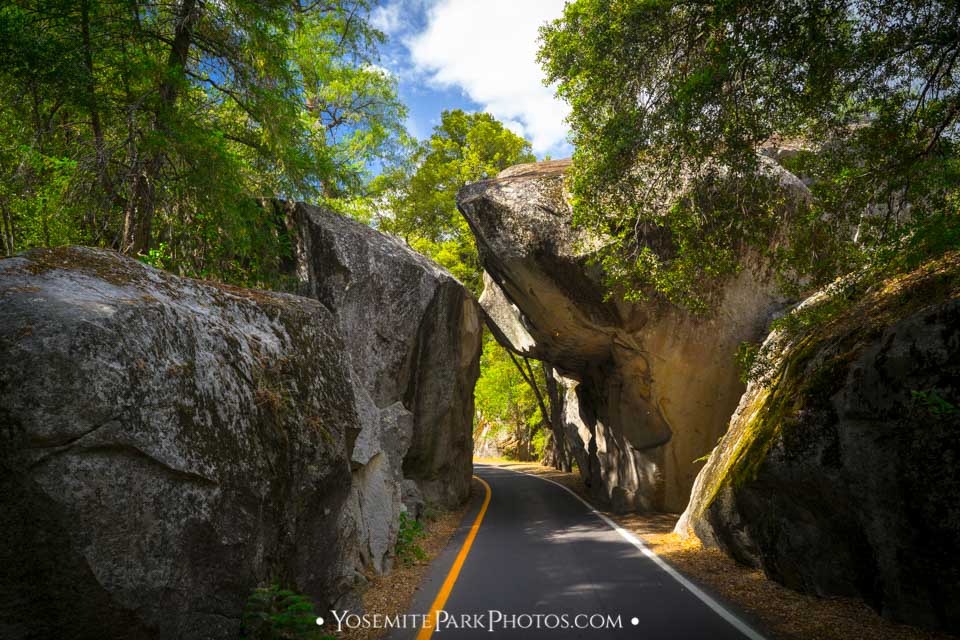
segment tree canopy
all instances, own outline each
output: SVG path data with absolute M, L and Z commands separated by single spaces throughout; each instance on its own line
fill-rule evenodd
M 257 206 L 257 198 L 282 197 L 324 201 L 342 208 L 354 207 L 369 187 L 368 162 L 389 162 L 404 142 L 403 112 L 392 77 L 376 66 L 377 48 L 384 38 L 367 22 L 368 0 L 307 1 L 251 0 L 198 1 L 18 0 L 0 7 L 0 200 L 6 251 L 69 243 L 109 246 L 191 275 L 222 278 L 241 283 L 261 282 L 284 248 L 268 210 Z
M 404 238 L 412 247 L 446 267 L 478 296 L 482 289 L 481 273 L 473 236 L 465 220 L 456 209 L 456 194 L 466 184 L 494 177 L 502 170 L 516 164 L 535 161 L 529 143 L 509 130 L 487 113 L 466 113 L 461 110 L 444 111 L 430 138 L 417 146 L 406 169 L 407 173 L 396 181 L 396 187 L 389 204 L 392 217 L 382 221 L 382 228 Z
M 779 203 L 758 172 L 758 147 L 791 141 L 795 153 L 785 163 L 808 182 L 815 196 L 813 207 L 791 221 L 791 243 L 772 254 L 784 274 L 794 274 L 806 285 L 818 285 L 848 270 L 939 250 L 958 243 L 958 117 L 960 113 L 960 5 L 954 2 L 918 0 L 712 0 L 577 0 L 568 4 L 562 17 L 543 28 L 540 56 L 549 80 L 572 106 L 570 121 L 575 149 L 572 187 L 576 221 L 614 238 L 600 257 L 612 284 L 631 298 L 655 294 L 692 308 L 704 309 L 703 284 L 737 270 L 733 256 L 746 243 L 767 252 L 775 221 L 770 215 Z
M 280 198 L 320 203 L 403 237 L 412 247 L 448 268 L 478 296 L 483 286 L 473 235 L 454 205 L 457 191 L 467 183 L 489 178 L 511 165 L 535 160 L 529 144 L 486 113 L 444 112 L 431 137 L 420 144 L 407 138 L 395 78 L 376 63 L 385 38 L 368 20 L 374 0 L 222 0 L 214 3 L 202 0 L 15 0 L 0 6 L 0 187 L 0 235 L 7 256 L 31 247 L 78 244 L 109 247 L 184 275 L 273 288 L 286 286 L 281 263 L 290 250 L 282 219 L 262 199 Z M 534 375 L 534 364 L 522 373 L 488 335 L 478 401 L 487 421 L 533 433 L 528 424 L 537 413 L 532 390 L 524 387 L 524 374 Z M 392 212 L 377 220 L 384 207 Z

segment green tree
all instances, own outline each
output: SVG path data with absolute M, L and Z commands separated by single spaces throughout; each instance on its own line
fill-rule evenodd
M 409 162 L 406 174 L 397 178 L 398 187 L 389 201 L 391 216 L 380 221 L 381 228 L 404 238 L 413 248 L 443 265 L 478 295 L 482 289 L 481 273 L 473 236 L 465 220 L 456 209 L 456 194 L 465 184 L 495 177 L 501 170 L 516 164 L 536 161 L 528 142 L 510 131 L 489 114 L 455 110 L 442 112 L 441 121 L 428 140 L 419 145 Z
M 799 211 L 790 222 L 790 242 L 772 253 L 783 274 L 791 274 L 810 287 L 865 264 L 880 266 L 958 245 L 958 117 L 960 113 L 960 4 L 943 0 L 793 0 L 753 1 L 577 0 L 566 7 L 562 17 L 543 28 L 540 56 L 550 82 L 557 82 L 559 95 L 570 102 L 572 135 L 575 148 L 572 187 L 576 221 L 615 239 L 599 257 L 612 281 L 631 298 L 654 294 L 699 310 L 706 306 L 703 284 L 736 271 L 738 251 L 746 244 L 768 252 L 777 220 L 770 214 L 780 205 L 777 192 L 759 170 L 758 147 L 771 141 L 800 141 L 789 167 L 809 180 L 816 199 L 810 211 Z
M 488 331 L 484 337 L 484 346 L 481 361 L 481 374 L 475 389 L 475 405 L 477 413 L 476 431 L 481 432 L 488 426 L 487 437 L 506 435 L 516 444 L 516 450 L 508 452 L 519 459 L 524 460 L 542 457 L 545 433 L 544 426 L 550 417 L 542 415 L 547 411 L 544 399 L 537 395 L 542 393 L 536 380 L 544 380 L 543 366 L 541 362 L 518 359 L 497 343 Z
M 0 119 L 0 210 L 7 253 L 31 246 L 70 242 L 113 247 L 188 274 L 251 283 L 265 279 L 285 247 L 271 212 L 257 205 L 257 198 L 281 197 L 323 201 L 348 209 L 370 188 L 369 161 L 389 162 L 402 144 L 404 110 L 397 100 L 395 81 L 375 64 L 377 48 L 384 37 L 367 23 L 368 0 L 309 1 L 197 0 L 116 2 L 100 0 L 17 0 L 0 7 Z

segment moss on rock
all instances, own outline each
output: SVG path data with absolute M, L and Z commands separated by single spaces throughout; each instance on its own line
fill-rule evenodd
M 730 423 L 730 427 L 698 477 L 690 503 L 676 530 L 683 534 L 696 533 L 705 543 L 719 546 L 738 559 L 762 567 L 771 576 L 792 587 L 824 595 L 860 595 L 892 617 L 905 621 L 957 630 L 960 626 L 960 607 L 950 604 L 960 592 L 960 573 L 951 562 L 938 567 L 930 563 L 929 553 L 960 555 L 960 510 L 947 507 L 946 496 L 960 486 L 960 469 L 945 459 L 960 455 L 960 413 L 923 414 L 916 393 L 936 393 L 941 408 L 960 404 L 960 253 L 953 252 L 908 273 L 867 288 L 857 282 L 839 289 L 842 299 L 820 293 L 793 313 L 826 308 L 815 323 L 797 322 L 770 335 L 763 348 L 773 356 L 769 377 L 751 383 Z M 931 456 L 946 461 L 931 466 Z

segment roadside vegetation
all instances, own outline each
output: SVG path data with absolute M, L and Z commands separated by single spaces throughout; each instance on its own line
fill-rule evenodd
M 256 589 L 249 598 L 244 608 L 242 619 L 244 632 L 241 640 L 327 640 L 334 637 L 322 631 L 315 623 L 318 615 L 311 600 L 305 596 L 290 590 L 281 588 L 277 582 L 267 587 Z
M 522 461 L 541 460 L 551 435 L 543 411 L 550 412 L 545 397 L 545 369 L 542 363 L 516 356 L 497 344 L 489 332 L 485 337 L 483 354 L 481 358 L 481 376 L 475 389 L 475 397 L 477 420 L 475 426 L 475 452 L 479 455 L 493 454 L 498 457 Z
M 400 515 L 397 539 L 395 545 L 395 558 L 400 562 L 408 563 L 425 559 L 425 553 L 419 541 L 427 536 L 424 521 L 429 521 L 429 517 L 418 519 L 410 516 L 406 511 L 402 511 Z

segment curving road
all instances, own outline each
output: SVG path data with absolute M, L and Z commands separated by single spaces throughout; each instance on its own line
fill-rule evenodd
M 476 475 L 490 485 L 489 505 L 473 504 L 457 534 L 431 568 L 413 603 L 410 614 L 424 616 L 440 626 L 432 637 L 458 640 L 472 638 L 641 638 L 645 640 L 682 640 L 703 638 L 713 640 L 762 640 L 762 636 L 723 606 L 672 571 L 628 533 L 619 531 L 567 489 L 544 479 L 486 465 L 476 465 Z M 409 629 L 392 631 L 390 639 L 428 638 L 430 633 Z M 484 513 L 474 535 L 469 533 L 483 505 Z

